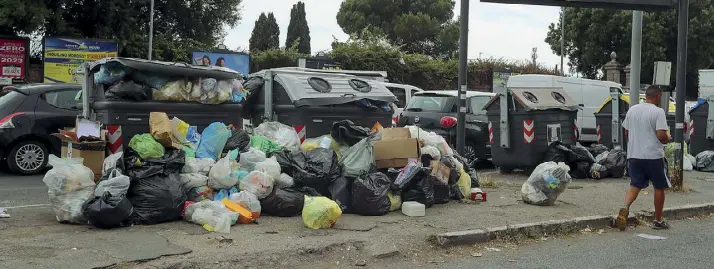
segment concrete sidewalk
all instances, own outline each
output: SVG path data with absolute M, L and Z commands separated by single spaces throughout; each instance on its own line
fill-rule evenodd
M 232 227 L 231 234 L 225 235 L 205 232 L 200 226 L 182 221 L 150 226 L 136 226 L 124 229 L 100 230 L 87 226 L 65 225 L 57 223 L 50 207 L 38 207 L 9 210 L 13 218 L 0 220 L 0 267 L 17 268 L 93 268 L 124 264 L 129 268 L 163 268 L 173 266 L 184 268 L 225 268 L 236 265 L 253 267 L 284 266 L 317 268 L 332 267 L 342 259 L 343 266 L 386 257 L 415 260 L 435 247 L 426 239 L 431 235 L 439 233 L 595 215 L 612 215 L 622 204 L 628 183 L 627 179 L 575 180 L 552 207 L 538 207 L 520 202 L 520 188 L 527 177 L 520 175 L 501 175 L 493 172 L 481 173 L 483 181 L 492 183 L 483 189 L 488 192 L 488 202 L 479 204 L 452 202 L 427 209 L 427 217 L 411 218 L 396 212 L 380 217 L 367 217 L 352 215 L 344 215 L 333 230 L 313 230 L 305 228 L 300 217 L 288 218 L 261 217 L 259 225 L 240 225 Z M 666 206 L 673 206 L 714 202 L 714 174 L 687 172 L 684 181 L 694 191 L 687 193 L 668 193 Z M 644 190 L 632 208 L 632 212 L 652 209 L 652 189 Z M 142 263 L 130 262 L 150 260 Z

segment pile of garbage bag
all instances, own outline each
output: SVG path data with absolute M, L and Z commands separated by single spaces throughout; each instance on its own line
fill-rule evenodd
M 554 142 L 549 145 L 545 156 L 543 162 L 547 162 L 564 163 L 569 166 L 569 174 L 572 179 L 583 179 L 590 178 L 594 179 L 611 178 L 621 178 L 625 175 L 627 166 L 627 153 L 621 149 L 616 149 L 609 151 L 604 145 L 598 144 L 592 145 L 588 148 L 582 146 L 578 144 L 574 145 L 565 145 L 559 142 Z
M 78 160 L 50 157 L 52 167 L 43 180 L 48 186 L 50 199 L 59 222 L 91 225 L 101 228 L 114 228 L 135 225 L 149 225 L 179 220 L 196 223 L 209 232 L 228 233 L 233 225 L 258 223 L 260 216 L 290 217 L 301 215 L 306 227 L 314 229 L 332 228 L 343 214 L 355 214 L 367 216 L 380 216 L 399 209 L 403 202 L 418 202 L 427 207 L 455 200 L 470 198 L 470 189 L 478 186 L 478 177 L 465 159 L 455 154 L 442 137 L 412 126 L 397 131 L 407 136 L 400 138 L 413 142 L 415 154 L 411 157 L 391 161 L 378 167 L 376 163 L 375 144 L 384 139 L 385 128 L 368 129 L 348 121 L 335 122 L 330 134 L 301 142 L 294 128 L 277 122 L 263 122 L 250 134 L 219 122 L 212 123 L 201 132 L 194 126 L 175 118 L 171 119 L 164 113 L 151 113 L 150 133 L 135 135 L 124 152 L 106 157 L 100 181 L 95 185 L 93 173 Z M 167 87 L 182 87 L 172 82 L 166 82 Z M 176 96 L 166 91 L 167 96 Z
M 528 179 L 522 186 L 521 191 L 522 197 L 524 202 L 530 204 L 542 206 L 546 206 L 553 205 L 557 199 L 559 195 L 563 193 L 571 181 L 571 178 L 569 174 L 570 167 L 566 164 L 562 162 L 558 163 L 552 162 L 544 162 L 537 166 Z

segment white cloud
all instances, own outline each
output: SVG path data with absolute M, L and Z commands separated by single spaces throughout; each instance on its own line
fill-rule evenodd
M 560 65 L 560 57 L 553 54 L 549 46 L 544 40 L 547 33 L 549 24 L 558 20 L 559 7 L 551 7 L 482 3 L 473 1 L 470 5 L 469 40 L 469 58 L 478 58 L 481 52 L 483 57 L 501 57 L 513 60 L 522 60 L 529 59 L 533 46 L 538 48 L 539 61 L 549 66 Z M 248 48 L 249 40 L 254 24 L 261 12 L 274 12 L 280 28 L 281 47 L 284 44 L 292 6 L 298 0 L 244 0 L 242 12 L 243 19 L 237 27 L 230 29 L 224 42 L 230 48 Z M 348 37 L 337 24 L 336 15 L 342 1 L 334 0 L 304 0 L 307 18 L 311 33 L 311 44 L 313 52 L 324 50 L 329 50 L 334 37 L 344 42 Z M 461 13 L 458 0 L 455 10 L 455 17 Z

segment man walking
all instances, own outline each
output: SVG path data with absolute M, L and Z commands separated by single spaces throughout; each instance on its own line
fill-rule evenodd
M 668 225 L 662 220 L 662 214 L 665 198 L 665 190 L 672 186 L 667 174 L 667 167 L 663 145 L 669 142 L 668 128 L 665 111 L 658 107 L 662 94 L 661 89 L 655 86 L 649 86 L 646 91 L 646 103 L 638 104 L 630 108 L 623 122 L 628 143 L 627 147 L 628 173 L 631 179 L 630 186 L 625 197 L 625 207 L 621 208 L 615 223 L 620 230 L 626 229 L 630 206 L 636 199 L 641 190 L 647 188 L 651 182 L 654 189 L 655 220 L 652 225 L 652 229 L 667 229 Z

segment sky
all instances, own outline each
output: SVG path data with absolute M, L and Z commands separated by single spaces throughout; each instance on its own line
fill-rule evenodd
M 468 57 L 471 59 L 491 57 L 513 60 L 523 60 L 530 59 L 532 48 L 537 47 L 538 62 L 551 67 L 560 64 L 560 57 L 555 55 L 544 40 L 547 33 L 549 24 L 555 22 L 559 19 L 559 7 L 553 7 L 483 3 L 476 1 L 470 1 Z M 249 46 L 249 40 L 254 24 L 261 12 L 273 12 L 280 27 L 280 45 L 284 46 L 292 6 L 299 0 L 244 0 L 242 4 L 242 20 L 236 27 L 228 30 L 224 43 L 229 48 L 234 49 L 238 48 L 247 50 Z M 302 0 L 305 4 L 306 14 L 311 36 L 312 53 L 330 49 L 334 38 L 344 42 L 349 36 L 344 33 L 337 23 L 336 16 L 342 1 L 338 0 Z M 456 1 L 455 18 L 460 14 L 460 1 Z

